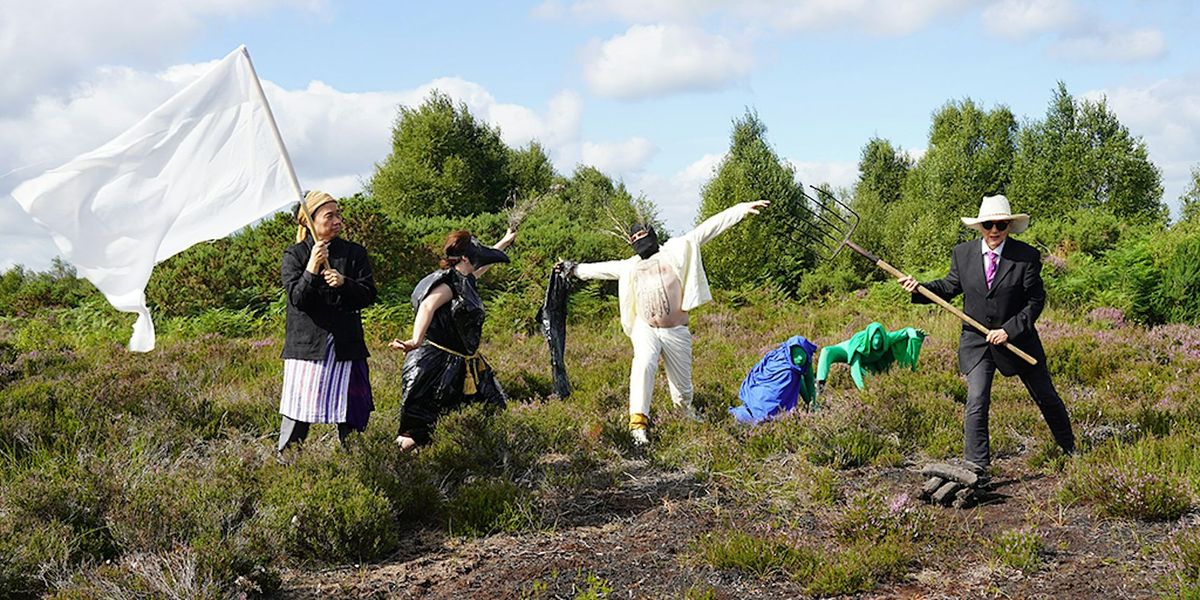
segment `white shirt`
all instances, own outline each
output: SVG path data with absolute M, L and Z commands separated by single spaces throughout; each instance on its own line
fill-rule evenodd
M 748 203 L 739 203 L 708 218 L 689 233 L 670 239 L 661 246 L 656 258 L 674 268 L 682 286 L 682 310 L 689 311 L 711 300 L 711 293 L 701 259 L 700 247 L 750 214 Z M 582 263 L 576 266 L 575 275 L 581 279 L 618 279 L 618 299 L 623 330 L 629 337 L 632 333 L 637 313 L 635 282 L 632 276 L 635 266 L 644 259 L 636 255 L 623 260 L 594 263 Z
M 982 253 L 985 278 L 988 270 L 988 266 L 990 261 L 989 252 L 994 252 L 997 256 L 997 271 L 999 264 L 1000 256 L 1008 238 L 1006 238 L 1000 245 L 993 249 L 988 246 L 986 240 L 981 240 Z

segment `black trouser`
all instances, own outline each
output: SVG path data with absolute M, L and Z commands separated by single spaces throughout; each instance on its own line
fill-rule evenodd
M 981 467 L 987 467 L 991 460 L 988 421 L 991 390 L 996 368 L 990 353 L 986 353 L 967 376 L 968 392 L 964 416 L 964 444 L 965 458 Z M 1069 416 L 1065 405 L 1053 386 L 1050 375 L 1044 363 L 1040 362 L 1017 374 L 1039 408 L 1056 442 L 1066 452 L 1073 452 L 1075 440 Z
M 282 416 L 281 429 L 279 440 L 277 446 L 277 451 L 282 452 L 289 444 L 302 442 L 306 438 L 309 431 L 310 423 L 297 421 L 286 416 Z M 344 445 L 348 436 L 355 430 L 349 423 L 337 423 L 339 441 Z

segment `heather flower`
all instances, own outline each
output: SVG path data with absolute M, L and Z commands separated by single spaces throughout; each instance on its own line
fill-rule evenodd
M 1117 308 L 1111 307 L 1098 307 L 1088 313 L 1087 319 L 1093 323 L 1106 324 L 1113 327 L 1121 327 L 1126 324 L 1125 315 L 1123 311 Z

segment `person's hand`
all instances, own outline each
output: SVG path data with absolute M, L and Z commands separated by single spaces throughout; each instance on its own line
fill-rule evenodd
M 328 254 L 328 241 L 320 241 L 315 243 L 308 262 L 306 270 L 314 274 L 320 274 L 320 265 L 327 264 Z
M 759 214 L 760 210 L 769 206 L 770 202 L 771 201 L 764 200 L 742 203 L 742 205 L 746 213 L 755 215 Z
M 560 272 L 569 277 L 575 276 L 575 271 L 578 265 L 576 262 L 561 260 L 555 264 L 554 269 L 556 272 Z
M 336 270 L 331 268 L 328 268 L 321 272 L 325 280 L 329 287 L 336 288 L 342 286 L 346 278 Z
M 1008 335 L 1006 331 L 1002 329 L 995 329 L 989 331 L 986 337 L 988 342 L 994 345 L 1002 345 L 1006 343 L 1008 339 Z
M 406 353 L 416 349 L 421 343 L 414 339 L 403 341 L 398 339 L 394 339 L 389 343 L 389 347 L 393 349 L 402 350 Z
M 919 284 L 916 279 L 906 274 L 905 276 L 897 280 L 900 286 L 908 292 L 914 294 Z
M 509 245 L 514 242 L 517 234 L 515 228 L 509 227 L 506 232 L 502 239 L 502 243 Z

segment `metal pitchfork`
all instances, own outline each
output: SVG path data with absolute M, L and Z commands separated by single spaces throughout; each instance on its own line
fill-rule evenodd
M 850 239 L 859 224 L 860 216 L 847 205 L 828 192 L 814 186 L 809 186 L 828 202 L 819 201 L 801 190 L 805 199 L 815 205 L 816 210 L 805 203 L 791 203 L 792 211 L 789 217 L 796 220 L 791 225 L 794 232 L 798 232 L 805 238 L 830 251 L 830 260 L 844 248 L 850 249 L 898 279 L 905 277 L 904 273 L 857 244 Z M 990 331 L 986 327 L 922 285 L 918 285 L 916 292 L 953 314 L 985 335 Z M 1006 341 L 1004 347 L 1031 365 L 1037 365 L 1037 359 Z

